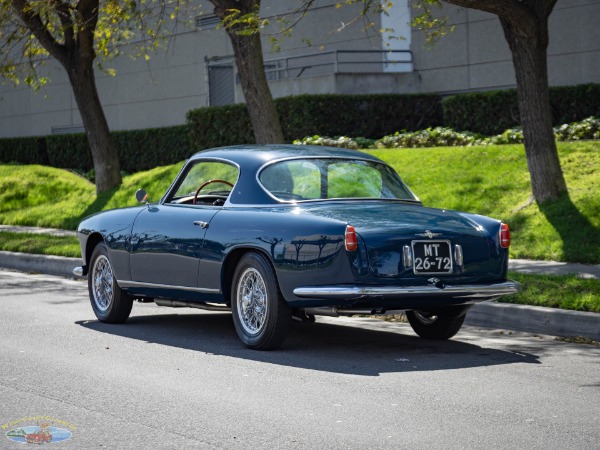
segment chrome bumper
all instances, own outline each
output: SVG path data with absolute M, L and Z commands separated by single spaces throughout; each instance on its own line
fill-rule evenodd
M 509 280 L 501 283 L 480 285 L 462 285 L 458 286 L 446 285 L 439 287 L 434 285 L 424 286 L 357 286 L 349 285 L 329 286 L 299 287 L 293 290 L 295 296 L 305 298 L 332 299 L 338 299 L 342 300 L 378 298 L 403 299 L 425 297 L 484 299 L 489 299 L 518 292 L 521 284 Z

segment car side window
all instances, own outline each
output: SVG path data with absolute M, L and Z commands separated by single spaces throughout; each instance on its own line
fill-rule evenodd
M 238 168 L 232 165 L 218 161 L 199 161 L 192 166 L 185 174 L 174 195 L 170 198 L 169 202 L 179 204 L 212 204 L 214 205 L 223 204 L 229 195 L 238 178 L 239 172 Z

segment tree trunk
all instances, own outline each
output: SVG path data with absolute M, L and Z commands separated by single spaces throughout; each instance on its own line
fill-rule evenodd
M 84 125 L 92 155 L 96 176 L 96 192 L 100 193 L 117 187 L 121 184 L 120 165 L 118 154 L 110 133 L 106 119 L 98 96 L 93 68 L 93 62 L 96 56 L 94 48 L 94 35 L 98 22 L 99 0 L 79 0 L 76 5 L 69 2 L 49 2 L 48 11 L 50 16 L 55 13 L 60 21 L 63 38 L 58 41 L 48 29 L 54 23 L 52 19 L 44 18 L 25 0 L 11 0 L 11 6 L 26 26 L 48 52 L 60 62 L 67 72 Z
M 284 139 L 280 121 L 266 77 L 264 66 L 262 48 L 259 31 L 249 32 L 239 25 L 225 27 L 233 47 L 235 60 L 240 81 L 245 98 L 256 142 L 260 144 L 266 144 L 283 143 Z M 231 9 L 239 9 L 243 15 L 258 13 L 260 6 L 260 0 L 244 0 L 240 1 L 222 0 L 210 0 L 215 6 L 215 14 L 222 20 L 229 14 Z
M 116 147 L 112 138 L 97 91 L 92 61 L 85 63 L 75 57 L 73 62 L 66 67 L 79 111 L 82 118 L 88 141 L 91 150 L 95 173 L 96 193 L 101 193 L 117 187 L 121 184 L 120 163 Z
M 507 41 L 511 50 L 516 78 L 519 109 L 525 142 L 525 149 L 534 197 L 538 203 L 557 198 L 568 190 L 561 168 L 553 131 L 549 95 L 547 66 L 548 20 L 557 0 L 444 0 L 459 6 L 481 10 L 498 15 Z
M 552 119 L 549 96 L 547 66 L 548 18 L 532 17 L 527 28 L 520 27 L 508 18 L 500 17 L 505 36 L 511 48 L 517 82 L 518 101 L 525 142 L 525 149 L 534 197 L 538 203 L 557 198 L 563 193 L 568 191 L 561 168 L 552 126 Z

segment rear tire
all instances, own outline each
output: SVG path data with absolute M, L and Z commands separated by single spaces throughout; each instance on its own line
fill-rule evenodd
M 127 320 L 131 312 L 133 302 L 133 298 L 120 288 L 114 276 L 112 266 L 108 256 L 108 251 L 105 244 L 101 242 L 94 249 L 90 261 L 90 268 L 88 276 L 88 285 L 89 295 L 93 311 L 100 322 L 111 323 L 122 323 Z
M 249 348 L 259 350 L 268 350 L 277 348 L 282 344 L 287 335 L 293 311 L 281 295 L 273 269 L 265 257 L 257 253 L 248 253 L 242 257 L 237 266 L 234 273 L 231 298 L 232 315 L 235 328 L 240 340 Z
M 440 340 L 446 340 L 456 335 L 462 326 L 466 316 L 463 311 L 459 316 L 455 313 L 447 313 L 412 310 L 413 311 L 406 311 L 406 315 L 409 322 L 416 334 L 425 339 Z

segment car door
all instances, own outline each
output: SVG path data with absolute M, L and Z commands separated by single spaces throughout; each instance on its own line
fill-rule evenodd
M 132 281 L 151 288 L 169 286 L 185 288 L 197 288 L 205 234 L 212 219 L 223 207 L 239 175 L 239 168 L 223 160 L 198 159 L 188 163 L 161 203 L 150 205 L 138 215 L 133 226 L 130 247 L 130 264 Z
M 132 281 L 157 285 L 188 287 L 197 287 L 199 265 L 206 229 L 212 218 L 221 208 L 216 206 L 180 205 L 162 204 L 150 206 L 139 214 L 134 224 L 132 232 L 130 260 L 131 274 Z

